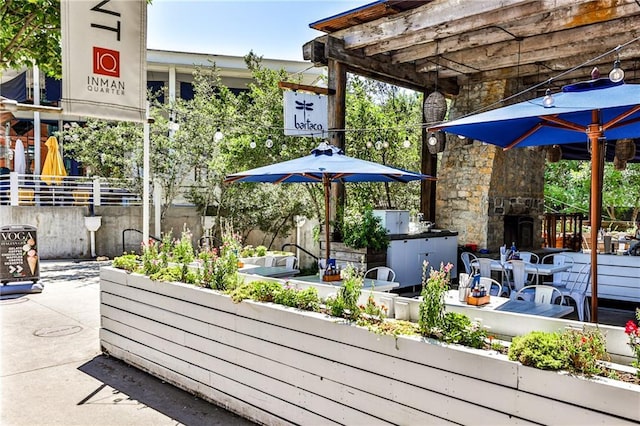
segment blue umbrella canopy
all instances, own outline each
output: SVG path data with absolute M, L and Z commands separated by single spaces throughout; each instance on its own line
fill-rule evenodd
M 440 130 L 493 144 L 505 148 L 577 143 L 589 141 L 590 126 L 595 125 L 601 128 L 592 130 L 599 132 L 599 136 L 611 140 L 640 137 L 640 85 L 616 83 L 604 78 L 563 87 L 561 92 L 538 98 L 455 120 L 431 127 L 430 131 Z M 546 104 L 545 98 L 552 100 Z M 594 121 L 594 112 L 597 117 Z
M 431 127 L 428 131 L 436 131 L 440 130 L 490 143 L 505 148 L 550 145 L 560 145 L 581 142 L 589 142 L 591 147 L 591 195 L 590 218 L 592 230 L 591 235 L 591 261 L 592 321 L 597 322 L 597 230 L 601 223 L 602 173 L 604 162 L 604 144 L 606 139 L 614 140 L 640 137 L 640 85 L 626 84 L 622 81 L 614 83 L 607 78 L 602 78 L 563 87 L 560 93 L 546 95 L 542 97 L 444 123 Z
M 325 218 L 329 218 L 330 186 L 331 182 L 399 182 L 406 183 L 412 181 L 434 179 L 430 176 L 351 157 L 345 155 L 341 149 L 327 143 L 323 142 L 308 155 L 303 157 L 228 175 L 223 183 L 244 182 L 284 183 L 322 183 L 324 187 L 325 205 Z M 329 227 L 325 225 L 326 249 L 326 258 L 330 259 L 329 234 Z
M 430 176 L 351 157 L 345 155 L 341 149 L 323 142 L 312 151 L 310 155 L 229 175 L 225 178 L 224 182 L 305 183 L 322 183 L 326 178 L 331 182 L 408 182 L 416 180 L 430 179 Z

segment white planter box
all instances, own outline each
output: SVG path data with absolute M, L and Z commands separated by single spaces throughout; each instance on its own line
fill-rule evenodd
M 180 283 L 156 283 L 145 277 L 110 268 L 101 268 L 101 345 L 106 352 L 241 415 L 263 424 L 419 424 L 456 422 L 460 424 L 585 423 L 631 424 L 640 421 L 640 387 L 606 380 L 589 380 L 531 369 L 492 353 L 415 338 L 381 336 L 318 313 L 303 312 L 282 306 L 245 301 L 236 305 L 226 295 Z

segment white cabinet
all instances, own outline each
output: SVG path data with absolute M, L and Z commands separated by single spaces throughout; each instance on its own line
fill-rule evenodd
M 456 276 L 457 252 L 457 235 L 450 236 L 434 237 L 410 238 L 399 240 L 392 240 L 387 251 L 387 265 L 396 272 L 396 281 L 400 283 L 400 287 L 417 285 L 421 285 L 423 262 L 428 260 L 428 272 L 431 268 L 439 269 L 441 263 L 452 263 L 454 267 L 451 272 L 451 277 Z
M 388 234 L 405 234 L 409 232 L 409 223 L 410 219 L 408 210 L 374 210 L 373 215 L 381 219 L 381 225 L 386 229 Z

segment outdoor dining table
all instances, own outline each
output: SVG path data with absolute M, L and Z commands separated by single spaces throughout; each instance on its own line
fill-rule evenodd
M 392 289 L 400 286 L 400 282 L 394 282 L 374 279 L 366 278 L 363 282 L 363 290 L 373 290 L 383 292 L 389 291 Z M 305 276 L 295 277 L 293 279 L 297 281 L 301 281 L 314 283 L 318 283 L 336 286 L 337 287 L 342 286 L 343 282 L 342 280 L 336 281 L 323 281 L 319 275 L 313 275 L 309 276 Z
M 525 262 L 525 271 L 529 274 L 549 276 L 556 273 L 568 271 L 572 268 L 572 264 L 564 264 L 560 265 L 541 263 L 533 263 Z M 504 264 L 497 260 L 491 260 L 491 270 L 500 272 L 504 269 L 510 269 L 510 263 L 506 262 Z M 477 269 L 479 265 L 477 261 L 475 261 L 470 264 Z
M 525 272 L 528 274 L 535 275 L 535 283 L 539 282 L 539 276 L 551 276 L 557 273 L 568 271 L 572 268 L 572 264 L 558 264 L 560 265 L 545 263 L 535 263 L 525 262 Z M 511 269 L 511 264 L 508 262 L 502 263 L 498 260 L 491 260 L 491 271 L 502 272 Z M 472 267 L 478 268 L 480 266 L 476 260 L 471 263 Z
M 269 267 L 249 264 L 245 264 L 242 268 L 238 268 L 240 272 L 253 275 L 257 275 L 276 278 L 291 277 L 296 275 L 301 272 L 297 269 L 289 268 L 285 266 L 275 266 Z
M 471 305 L 460 301 L 458 290 L 448 290 L 445 296 L 445 305 L 458 306 L 463 306 L 475 309 L 491 310 L 541 316 L 559 318 L 571 313 L 575 310 L 572 306 L 551 304 L 539 303 L 531 301 L 519 300 L 495 296 L 491 296 L 489 304 L 479 306 Z

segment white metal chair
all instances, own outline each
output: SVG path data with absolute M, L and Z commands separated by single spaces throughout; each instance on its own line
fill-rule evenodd
M 526 271 L 526 263 L 522 260 L 510 260 L 506 262 L 507 281 L 509 288 L 509 294 L 515 294 L 511 292 L 519 292 L 521 289 L 529 284 L 528 279 L 528 274 Z
M 367 278 L 374 278 L 381 281 L 395 281 L 396 272 L 391 268 L 384 266 L 371 268 L 365 272 L 364 277 Z M 370 274 L 376 275 L 373 277 L 371 277 Z
M 547 263 L 560 266 L 563 265 L 571 265 L 570 269 L 566 271 L 554 273 L 551 282 L 546 282 L 544 283 L 556 286 L 566 286 L 567 283 L 572 273 L 575 262 L 573 258 L 564 254 L 558 253 L 552 253 L 554 254 L 549 254 L 543 257 L 541 263 Z
M 565 299 L 570 299 L 574 301 L 576 305 L 576 310 L 580 321 L 590 320 L 590 309 L 587 297 L 587 290 L 590 284 L 591 276 L 591 264 L 584 264 L 573 278 L 571 277 L 564 282 L 564 285 L 560 285 L 556 287 L 561 293 Z
M 477 261 L 478 258 L 473 253 L 469 252 L 462 252 L 461 255 L 461 260 L 463 264 L 465 269 L 465 273 L 472 275 L 474 271 L 474 267 L 472 266 L 472 262 Z
M 525 251 L 519 253 L 520 260 L 522 260 L 528 263 L 540 263 L 540 258 L 536 253 Z
M 273 256 L 265 256 L 264 262 L 264 266 L 266 267 L 270 267 L 275 266 L 275 257 Z
M 477 258 L 478 269 L 478 273 L 479 273 L 481 277 L 486 277 L 491 278 L 492 270 L 492 259 L 488 258 Z
M 480 285 L 485 287 L 489 291 L 489 295 L 494 296 L 502 296 L 503 286 L 497 281 L 491 278 L 487 277 L 480 277 Z
M 564 297 L 561 291 L 557 287 L 546 285 L 532 285 L 521 288 L 515 295 L 515 300 L 522 300 L 533 301 L 537 303 L 552 304 L 560 297 L 560 304 L 564 304 Z
M 298 262 L 298 260 L 296 256 L 287 256 L 285 259 L 285 266 L 290 269 L 296 269 Z

